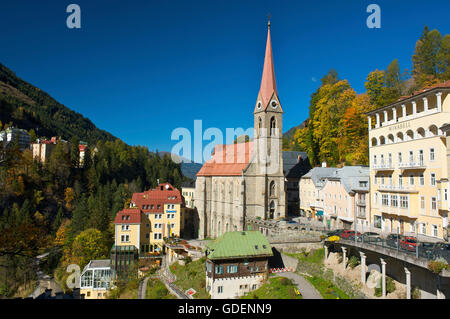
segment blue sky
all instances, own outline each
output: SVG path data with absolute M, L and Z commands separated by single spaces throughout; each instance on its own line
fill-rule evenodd
M 398 58 L 402 69 L 411 68 L 411 55 L 425 25 L 437 29 L 443 34 L 450 33 L 449 0 L 418 1 L 414 0 L 278 1 L 257 0 L 253 1 L 184 1 L 54 0 L 17 0 L 0 2 L 0 61 L 22 78 L 46 91 L 61 103 L 91 119 L 99 128 L 104 129 L 132 145 L 146 145 L 152 150 L 170 150 L 176 142 L 170 140 L 172 130 L 178 127 L 185 127 L 193 131 L 194 119 L 203 119 L 203 128 L 218 127 L 224 131 L 228 127 L 250 127 L 253 123 L 253 110 L 259 88 L 262 71 L 267 30 L 267 13 L 272 15 L 271 32 L 278 91 L 284 111 L 284 131 L 307 119 L 310 96 L 318 87 L 322 76 L 331 68 L 337 69 L 341 78 L 347 79 L 358 93 L 364 92 L 364 81 L 368 73 L 376 69 L 385 69 L 393 59 Z M 68 29 L 65 22 L 67 17 L 66 8 L 72 2 L 81 6 L 81 30 Z M 369 29 L 366 25 L 366 6 L 376 2 L 381 8 L 381 29 Z

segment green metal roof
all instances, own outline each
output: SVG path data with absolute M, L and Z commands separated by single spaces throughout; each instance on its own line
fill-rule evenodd
M 271 256 L 273 255 L 271 247 L 266 237 L 258 231 L 237 231 L 233 232 L 227 232 L 212 242 L 207 244 L 208 258 L 211 259 L 217 259 L 240 258 L 260 256 Z

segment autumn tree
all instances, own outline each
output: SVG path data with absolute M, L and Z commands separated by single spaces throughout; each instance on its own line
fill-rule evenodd
M 107 246 L 107 241 L 103 234 L 99 230 L 91 228 L 80 233 L 75 239 L 72 245 L 72 259 L 71 261 L 77 264 L 82 268 L 91 260 L 98 259 L 103 259 L 108 257 L 109 249 L 110 247 Z

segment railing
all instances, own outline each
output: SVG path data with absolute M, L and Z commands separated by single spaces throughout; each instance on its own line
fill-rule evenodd
M 394 168 L 393 164 L 391 163 L 380 163 L 382 164 L 377 164 L 373 165 L 373 169 L 380 170 L 384 169 L 388 169 L 393 170 Z
M 385 184 L 382 184 L 378 185 L 378 190 L 380 191 L 384 191 L 403 192 L 414 192 L 416 191 L 416 187 L 411 185 L 393 185 Z
M 379 247 L 387 249 L 394 251 L 401 252 L 414 257 L 421 259 L 425 259 L 428 261 L 434 260 L 437 258 L 441 258 L 445 259 L 450 264 L 450 253 L 447 251 L 439 251 L 433 249 L 433 243 L 423 242 L 415 240 L 415 243 L 410 243 L 402 240 L 402 236 L 400 235 L 399 239 L 389 239 L 373 236 L 369 237 L 363 236 L 350 237 L 347 239 L 340 238 L 338 242 L 342 242 L 346 244 L 352 244 L 356 246 L 360 244 L 367 244 L 372 246 L 375 248 Z
M 357 200 L 356 203 L 356 205 L 361 206 L 366 206 L 366 201 L 364 200 Z
M 411 161 L 411 159 L 407 162 L 405 162 L 399 163 L 399 168 L 404 169 L 410 169 L 425 168 L 423 158 L 418 157 L 420 158 L 416 160 L 412 159 Z

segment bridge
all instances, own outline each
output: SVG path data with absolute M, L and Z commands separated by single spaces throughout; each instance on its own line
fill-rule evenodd
M 365 242 L 356 240 L 346 240 L 341 238 L 336 241 L 324 240 L 325 254 L 326 259 L 330 252 L 336 252 L 342 254 L 342 266 L 345 271 L 348 258 L 352 255 L 360 258 L 361 266 L 361 282 L 365 285 L 368 272 L 368 270 L 376 268 L 381 269 L 382 279 L 382 296 L 386 297 L 386 275 L 387 275 L 406 285 L 406 291 L 407 299 L 411 298 L 412 287 L 416 287 L 420 290 L 423 299 L 435 298 L 440 299 L 450 298 L 450 270 L 444 269 L 438 274 L 433 273 L 428 266 L 435 256 L 425 249 L 406 247 L 402 250 L 399 245 L 394 242 L 389 242 L 384 239 L 374 240 L 369 242 Z M 448 256 L 443 255 L 442 257 L 447 259 L 448 263 Z

